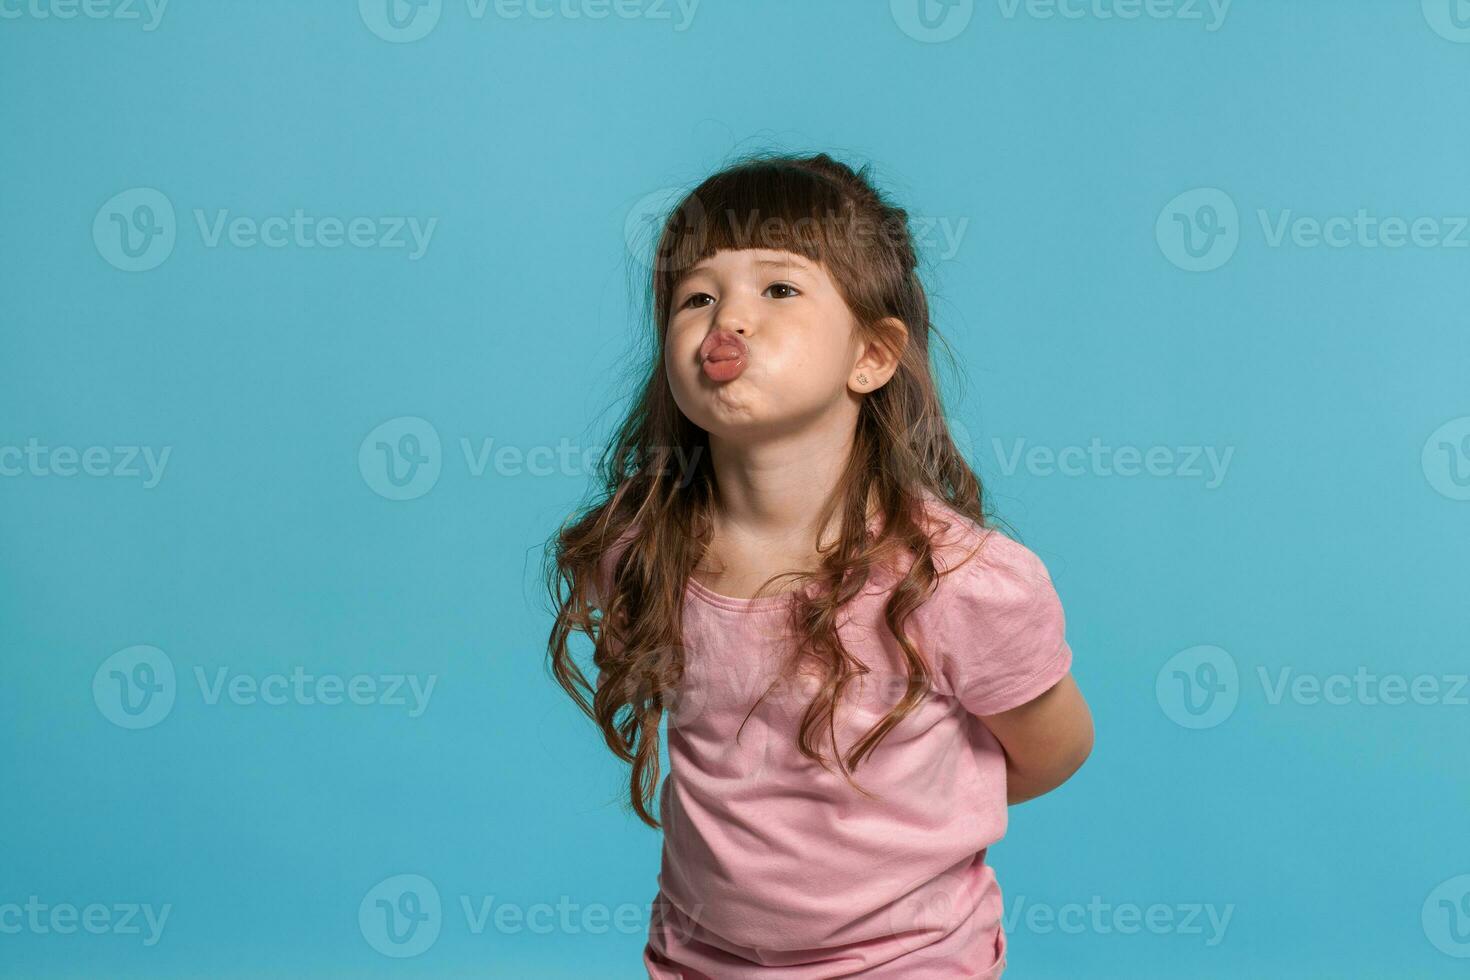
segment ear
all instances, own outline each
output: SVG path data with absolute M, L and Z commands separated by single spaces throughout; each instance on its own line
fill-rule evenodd
M 869 393 L 883 387 L 896 371 L 908 342 L 908 332 L 904 323 L 898 318 L 888 317 L 875 324 L 871 330 L 876 336 L 863 341 L 858 357 L 850 373 L 848 384 L 850 391 L 861 394 Z

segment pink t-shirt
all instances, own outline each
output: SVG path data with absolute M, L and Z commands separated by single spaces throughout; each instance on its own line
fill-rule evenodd
M 1003 750 L 978 717 L 1022 705 L 1051 687 L 1071 669 L 1062 609 L 1045 566 L 1029 549 L 997 531 L 980 528 L 933 497 L 925 514 L 942 513 L 952 530 L 934 533 L 936 569 L 942 573 L 933 596 L 910 616 L 907 632 L 935 669 L 929 696 L 859 764 L 853 778 L 878 798 L 870 800 L 796 749 L 796 733 L 811 690 L 789 683 L 776 687 L 751 711 L 791 644 L 786 621 L 790 596 L 722 597 L 690 578 L 684 599 L 684 677 L 666 726 L 670 770 L 658 799 L 665 844 L 643 964 L 653 980 L 761 980 L 998 978 L 1006 965 L 1001 893 L 985 852 L 1007 829 L 1006 776 Z M 845 690 L 835 720 L 843 753 L 901 699 L 906 674 L 901 649 L 883 621 L 883 602 L 896 580 L 892 571 L 870 578 L 865 590 L 844 608 L 838 629 L 846 650 L 872 670 Z M 605 582 L 628 535 L 602 561 Z M 831 738 L 820 728 L 817 742 L 831 758 Z

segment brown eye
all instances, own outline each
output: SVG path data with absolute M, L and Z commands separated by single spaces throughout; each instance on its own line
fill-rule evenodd
M 780 289 L 788 291 L 790 296 L 801 295 L 791 284 L 777 282 L 767 288 L 767 293 L 771 290 Z M 789 296 L 779 296 L 773 298 L 789 298 Z
M 694 293 L 681 304 L 681 308 L 689 308 L 694 301 L 701 298 L 714 299 L 707 294 L 703 293 Z

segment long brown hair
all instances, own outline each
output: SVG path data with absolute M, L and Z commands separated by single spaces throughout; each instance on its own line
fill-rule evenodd
M 676 701 L 683 672 L 682 611 L 687 580 L 708 545 L 717 493 L 706 434 L 677 409 L 662 361 L 672 295 L 685 270 L 719 250 L 748 248 L 781 249 L 821 264 L 833 279 L 863 334 L 879 343 L 894 341 L 879 322 L 892 316 L 906 325 L 907 337 L 896 373 L 879 389 L 863 395 L 851 456 L 816 525 L 824 528 L 840 512 L 838 540 L 821 554 L 817 570 L 783 572 L 768 579 L 760 589 L 793 577 L 792 626 L 800 642 L 787 670 L 801 657 L 813 657 L 822 680 L 795 736 L 801 753 L 828 768 L 812 737 L 820 725 L 833 731 L 835 706 L 850 681 L 869 670 L 844 650 L 837 631 L 838 610 L 900 551 L 913 557 L 885 602 L 884 619 L 900 645 L 909 676 L 902 699 L 838 761 L 846 780 L 891 728 L 923 702 L 932 668 L 903 631 L 904 620 L 929 596 L 937 578 L 923 498 L 930 494 L 979 526 L 986 526 L 980 482 L 950 438 L 931 364 L 931 340 L 942 340 L 932 326 L 907 213 L 874 189 L 866 166 L 857 172 L 824 153 L 808 157 L 758 151 L 719 171 L 682 198 L 663 221 L 650 263 L 652 346 L 641 390 L 598 463 L 598 498 L 561 526 L 547 545 L 546 584 L 557 612 L 549 640 L 549 667 L 556 680 L 599 727 L 611 751 L 632 765 L 629 792 L 634 811 L 649 827 L 661 826 L 649 811 L 659 780 L 660 717 Z M 593 640 L 597 683 L 591 684 L 570 655 L 568 641 L 574 629 Z M 603 555 L 626 536 L 626 546 L 606 582 L 597 582 Z

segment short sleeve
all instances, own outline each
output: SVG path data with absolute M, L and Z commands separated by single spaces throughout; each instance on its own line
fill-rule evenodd
M 916 613 L 926 651 L 940 674 L 935 687 L 945 687 L 973 715 L 993 715 L 1027 703 L 1060 681 L 1071 668 L 1072 654 L 1065 637 L 1065 616 L 1047 569 L 1036 555 L 1021 544 L 993 529 L 987 529 L 977 551 L 940 578 L 934 593 Z

